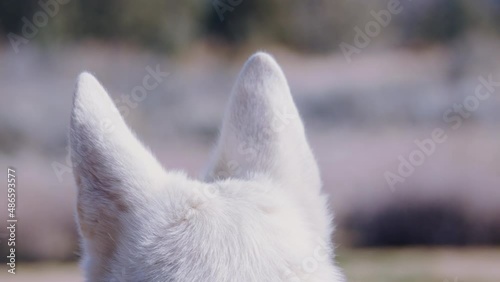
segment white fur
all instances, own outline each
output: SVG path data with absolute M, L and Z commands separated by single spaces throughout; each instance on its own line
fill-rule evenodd
M 206 281 L 212 282 L 279 281 L 344 281 L 343 276 L 333 261 L 333 248 L 330 243 L 332 230 L 330 214 L 327 209 L 325 197 L 321 195 L 321 183 L 317 166 L 306 139 L 303 126 L 283 73 L 272 57 L 264 53 L 257 53 L 251 57 L 245 65 L 235 85 L 223 124 L 219 141 L 203 181 L 189 179 L 182 173 L 166 172 L 147 149 L 132 134 L 104 89 L 92 75 L 85 73 L 80 75 L 74 100 L 70 135 L 75 176 L 78 186 L 78 220 L 82 237 L 83 266 L 87 281 Z

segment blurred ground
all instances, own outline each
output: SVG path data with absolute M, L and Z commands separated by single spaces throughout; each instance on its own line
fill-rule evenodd
M 349 282 L 487 282 L 498 282 L 500 277 L 500 249 L 340 249 L 338 255 L 339 263 L 344 270 Z M 83 281 L 80 270 L 76 264 L 34 263 L 21 263 L 18 267 L 18 274 L 14 276 L 7 274 L 3 265 L 0 274 L 0 281 L 25 282 L 50 282 L 54 281 L 79 282 Z
M 500 249 L 416 249 L 366 249 L 346 250 L 339 254 L 340 264 L 344 269 L 350 282 L 470 282 L 498 282 L 500 278 Z

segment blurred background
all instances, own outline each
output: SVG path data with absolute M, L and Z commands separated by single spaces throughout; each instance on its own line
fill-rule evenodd
M 338 247 L 339 261 L 350 281 L 390 282 L 395 281 L 500 282 L 500 26 L 500 0 L 494 0 L 400 0 L 343 0 L 335 1 L 233 0 L 138 1 L 126 0 L 1 0 L 0 8 L 0 165 L 16 167 L 18 180 L 18 267 L 15 279 L 6 272 L 6 200 L 1 200 L 0 243 L 1 281 L 84 281 L 78 267 L 78 237 L 74 220 L 75 188 L 69 160 L 67 134 L 75 78 L 83 69 L 92 72 L 108 90 L 130 125 L 167 168 L 183 168 L 194 178 L 199 175 L 214 143 L 232 85 L 244 61 L 255 51 L 264 50 L 273 54 L 284 70 L 307 129 L 309 140 L 317 158 L 336 219 L 335 243 Z M 139 101 L 131 95 L 151 69 L 169 73 Z M 437 128 L 447 137 L 443 142 L 431 141 Z M 1 172 L 1 181 L 6 184 L 6 174 Z

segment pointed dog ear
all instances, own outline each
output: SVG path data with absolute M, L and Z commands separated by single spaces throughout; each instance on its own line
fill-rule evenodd
M 127 126 L 105 90 L 93 76 L 87 73 L 82 73 L 78 79 L 71 119 L 70 138 L 70 144 L 75 177 L 78 187 L 78 217 L 82 235 L 92 243 L 91 248 L 98 252 L 107 252 L 113 244 L 113 238 L 120 226 L 121 215 L 134 209 L 136 205 L 144 204 L 144 200 L 149 188 L 154 187 L 165 173 L 162 167 L 151 154 L 137 139 Z
M 219 140 L 206 179 L 235 178 L 250 178 L 256 174 L 264 174 L 284 183 L 308 183 L 308 186 L 320 187 L 320 180 L 317 165 L 307 142 L 302 122 L 290 92 L 285 76 L 276 61 L 269 55 L 265 53 L 257 53 L 250 58 L 244 66 L 234 87 L 225 116 Z

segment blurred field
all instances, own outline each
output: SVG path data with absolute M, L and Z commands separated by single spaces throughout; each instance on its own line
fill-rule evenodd
M 349 282 L 487 282 L 500 282 L 500 249 L 448 249 L 444 248 L 436 249 L 414 248 L 416 249 L 358 249 L 340 250 L 338 258 L 340 264 L 344 269 Z M 57 281 L 72 282 L 83 281 L 80 271 L 75 263 L 59 264 L 42 263 L 38 264 L 26 264 L 22 263 L 19 267 L 16 277 L 6 274 L 5 266 L 0 274 L 0 281 L 15 281 L 24 282 L 33 281 L 42 282 Z
M 500 282 L 500 249 L 432 249 L 418 248 L 416 249 L 360 249 L 341 252 L 338 258 L 350 282 L 468 282 Z

